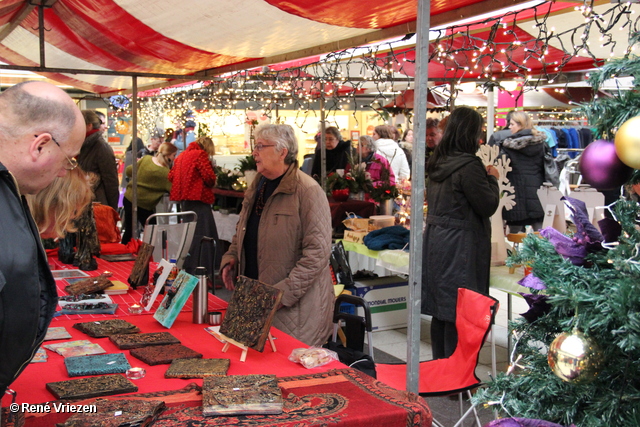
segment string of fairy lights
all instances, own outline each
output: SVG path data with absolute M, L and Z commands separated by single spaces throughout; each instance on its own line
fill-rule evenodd
M 266 67 L 225 74 L 213 80 L 201 82 L 187 90 L 163 90 L 158 94 L 140 98 L 139 127 L 152 130 L 163 116 L 175 124 L 206 113 L 210 120 L 246 122 L 246 112 L 255 111 L 276 119 L 280 110 L 296 111 L 295 124 L 302 128 L 309 117 L 318 117 L 323 109 L 327 121 L 340 112 L 348 111 L 356 118 L 359 111 L 379 113 L 388 103 L 397 108 L 394 99 L 411 88 L 416 49 L 402 40 L 332 52 L 311 63 L 281 70 Z M 565 76 L 564 70 L 575 57 L 591 58 L 594 68 L 620 53 L 619 44 L 626 34 L 628 43 L 622 51 L 624 55 L 634 55 L 638 30 L 638 16 L 630 3 L 613 3 L 604 12 L 595 13 L 593 0 L 589 0 L 565 16 L 576 24 L 569 29 L 558 31 L 550 23 L 553 2 L 548 2 L 481 21 L 452 26 L 431 32 L 430 66 L 441 68 L 442 77 L 429 88 L 448 99 L 447 104 L 454 103 L 463 82 L 473 82 L 484 91 L 490 86 L 503 90 L 504 80 L 518 80 L 522 88 L 515 96 L 520 96 L 529 91 L 539 90 L 542 84 L 562 83 Z M 598 36 L 599 49 L 608 48 L 610 52 L 607 58 L 598 57 L 592 50 L 592 35 Z M 131 105 L 118 107 L 112 104 L 112 108 L 126 115 Z M 561 93 L 565 88 L 556 88 Z

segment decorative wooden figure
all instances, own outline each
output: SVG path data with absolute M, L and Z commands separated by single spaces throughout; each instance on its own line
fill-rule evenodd
M 499 146 L 489 146 L 485 144 L 481 146 L 476 154 L 482 159 L 484 166 L 493 165 L 499 172 L 500 177 L 498 180 L 500 199 L 499 207 L 491 218 L 492 235 L 491 240 L 492 247 L 491 256 L 491 261 L 492 265 L 504 265 L 506 260 L 507 255 L 502 215 L 503 209 L 510 210 L 515 206 L 515 190 L 507 178 L 507 173 L 511 171 L 510 160 L 506 155 L 499 156 Z
M 143 242 L 140 247 L 138 254 L 131 273 L 128 279 L 128 283 L 135 289 L 139 286 L 145 286 L 148 284 L 149 276 L 149 264 L 154 248 L 153 246 Z
M 277 351 L 269 332 L 275 313 L 280 303 L 283 291 L 244 276 L 240 276 L 220 329 L 221 338 L 226 341 L 223 351 L 227 350 L 231 344 L 244 350 L 240 361 L 245 361 L 247 349 L 252 348 L 258 351 L 262 352 L 267 339 L 269 339 L 273 351 Z

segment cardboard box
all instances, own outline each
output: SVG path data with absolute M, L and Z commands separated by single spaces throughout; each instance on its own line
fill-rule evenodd
M 371 313 L 373 330 L 383 330 L 407 327 L 408 284 L 407 280 L 399 276 L 387 276 L 374 279 L 355 281 L 355 295 L 364 298 L 369 304 Z M 358 307 L 358 315 L 364 316 L 363 310 Z
M 364 244 L 364 240 L 363 242 L 364 237 L 368 234 L 368 232 L 360 231 L 345 230 L 344 235 L 344 240 L 351 242 L 362 244 Z

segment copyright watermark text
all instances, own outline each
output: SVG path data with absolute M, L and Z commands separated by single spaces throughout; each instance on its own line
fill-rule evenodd
M 39 413 L 97 413 L 96 405 L 77 405 L 66 403 L 57 403 L 34 404 L 22 403 L 23 404 L 13 403 L 9 406 L 10 412 Z

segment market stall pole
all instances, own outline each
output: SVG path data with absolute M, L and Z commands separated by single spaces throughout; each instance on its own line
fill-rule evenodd
M 135 238 L 139 238 L 138 227 L 138 207 L 137 176 L 137 171 L 138 167 L 137 160 L 137 149 L 136 139 L 138 134 L 137 129 L 138 116 L 137 111 L 138 102 L 137 77 L 132 75 L 132 94 L 131 98 L 132 120 L 132 148 L 132 173 L 132 203 L 131 218 L 125 218 L 124 221 L 129 221 L 132 232 L 132 236 Z
M 419 371 L 420 316 L 421 298 L 422 254 L 422 241 L 423 237 L 422 222 L 424 183 L 424 179 L 414 179 L 412 183 L 411 211 L 413 215 L 410 228 L 410 243 L 412 256 L 410 260 L 408 321 L 407 336 L 407 391 L 418 392 Z M 416 98 L 414 108 L 416 142 L 414 146 L 414 152 L 412 169 L 414 177 L 423 177 L 426 140 L 426 122 L 428 87 L 429 38 L 430 18 L 430 0 L 419 0 L 418 5 L 415 86 Z

